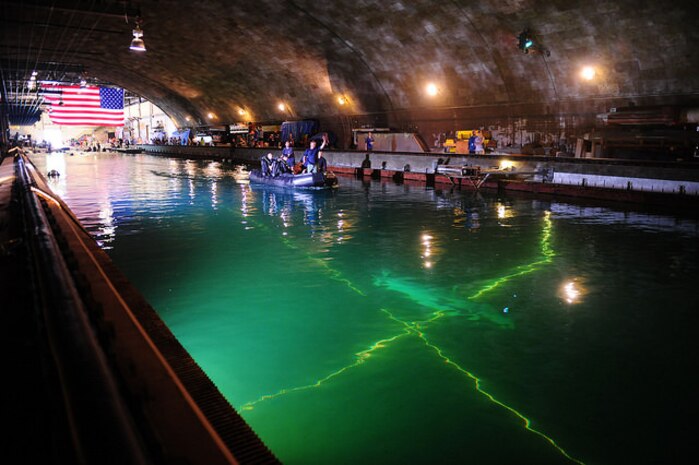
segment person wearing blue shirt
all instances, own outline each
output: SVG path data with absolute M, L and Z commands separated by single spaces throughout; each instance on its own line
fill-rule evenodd
M 370 152 L 373 148 L 374 139 L 371 132 L 370 131 L 365 139 L 366 150 Z
M 295 157 L 293 147 L 291 147 L 291 142 L 286 140 L 285 145 L 285 146 L 282 150 L 282 156 L 286 156 L 287 158 L 287 163 L 292 169 L 295 164 Z
M 316 141 L 312 140 L 309 148 L 305 150 L 304 155 L 304 164 L 306 172 L 309 173 L 315 172 L 315 165 L 317 161 L 317 154 L 319 150 L 317 147 Z
M 314 139 L 310 142 L 310 146 L 304 153 L 303 162 L 307 173 L 311 173 L 316 172 L 316 166 L 318 156 L 318 152 L 324 148 L 326 144 L 324 140 L 320 147 L 317 147 L 317 143 Z
M 475 132 L 474 130 L 468 140 L 468 148 L 469 154 L 475 154 L 476 152 L 476 137 Z

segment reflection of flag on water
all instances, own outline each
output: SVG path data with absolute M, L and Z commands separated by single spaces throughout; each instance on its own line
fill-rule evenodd
M 55 124 L 66 125 L 95 126 L 124 126 L 124 89 L 92 86 L 83 87 L 77 86 L 43 86 L 41 90 L 46 101 L 51 104 L 49 111 L 50 120 Z

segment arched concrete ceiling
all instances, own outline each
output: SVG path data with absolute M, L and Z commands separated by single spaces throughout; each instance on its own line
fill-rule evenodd
M 502 0 L 495 2 L 460 0 L 342 0 L 322 2 L 303 0 L 216 1 L 146 0 L 137 3 L 114 1 L 48 1 L 4 2 L 1 53 L 4 59 L 82 64 L 88 75 L 119 85 L 147 98 L 185 125 L 185 116 L 204 122 L 212 111 L 219 122 L 281 120 L 290 117 L 329 117 L 345 114 L 379 113 L 394 110 L 546 103 L 621 97 L 691 96 L 695 101 L 699 92 L 699 2 L 657 0 Z M 140 9 L 147 52 L 140 54 L 128 50 L 135 19 L 129 16 L 96 14 L 102 8 Z M 550 57 L 540 53 L 523 54 L 517 47 L 516 35 L 528 26 L 539 45 L 550 51 Z M 596 66 L 599 74 L 591 83 L 579 79 L 579 68 L 587 63 Z M 437 84 L 441 93 L 429 99 L 423 90 L 428 80 Z M 349 98 L 350 105 L 337 105 L 340 94 Z M 281 100 L 290 107 L 286 114 L 276 107 Z M 237 112 L 242 108 L 250 112 L 242 118 Z

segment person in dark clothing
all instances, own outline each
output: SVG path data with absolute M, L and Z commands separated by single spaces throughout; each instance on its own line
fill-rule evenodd
M 317 164 L 316 168 L 317 172 L 323 173 L 323 174 L 327 172 L 327 161 L 325 157 L 324 158 L 323 153 L 324 152 L 320 151 L 318 153 Z
M 293 165 L 288 164 L 288 159 L 287 155 L 284 154 L 283 153 L 277 161 L 278 172 L 281 174 L 285 174 L 292 173 L 293 171 Z
M 261 172 L 263 176 L 274 176 L 275 161 L 273 159 L 272 153 L 268 153 L 262 157 L 261 162 Z
M 365 169 L 367 168 L 371 168 L 371 164 L 370 155 L 367 153 L 364 160 L 363 160 L 361 164 L 361 168 Z

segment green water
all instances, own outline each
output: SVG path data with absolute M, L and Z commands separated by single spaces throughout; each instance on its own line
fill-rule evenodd
M 515 198 L 342 178 L 339 190 L 292 192 L 237 182 L 232 165 L 138 156 L 98 154 L 52 155 L 34 160 L 42 170 L 57 169 L 63 174 L 53 185 L 124 272 L 144 294 L 185 347 L 276 455 L 286 464 L 510 463 L 515 464 L 580 463 L 682 463 L 693 450 L 691 406 L 695 404 L 696 328 L 699 222 L 693 219 L 614 208 L 575 205 L 549 199 Z

